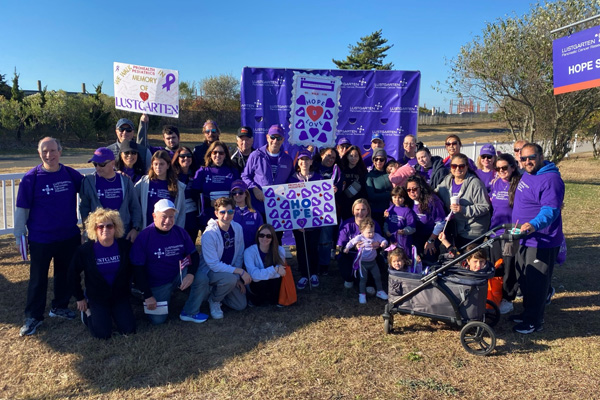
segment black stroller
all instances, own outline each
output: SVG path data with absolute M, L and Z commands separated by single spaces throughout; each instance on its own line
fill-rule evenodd
M 461 263 L 473 253 L 482 248 L 490 247 L 495 240 L 515 241 L 526 235 L 510 233 L 514 224 L 503 224 L 492 229 L 462 248 L 460 256 L 430 266 L 430 272 L 426 275 L 390 270 L 389 279 L 389 299 L 382 314 L 385 334 L 393 331 L 393 315 L 397 313 L 409 314 L 451 323 L 462 327 L 460 335 L 461 344 L 467 352 L 477 355 L 487 355 L 494 350 L 496 343 L 496 335 L 492 328 L 499 320 L 500 314 L 496 304 L 487 300 L 488 279 L 494 277 L 495 269 L 490 263 L 481 271 L 471 271 L 461 267 Z M 476 242 L 485 237 L 489 238 L 469 252 L 463 252 L 469 244 Z M 494 233 L 501 229 L 505 229 L 505 233 L 499 236 Z

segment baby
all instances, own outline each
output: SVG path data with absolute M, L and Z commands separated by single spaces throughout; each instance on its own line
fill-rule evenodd
M 403 248 L 397 247 L 389 253 L 388 258 L 388 263 L 390 267 L 395 270 L 401 271 L 402 270 L 406 270 L 411 263 L 411 262 Z

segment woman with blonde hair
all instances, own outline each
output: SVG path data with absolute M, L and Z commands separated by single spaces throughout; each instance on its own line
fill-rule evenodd
M 111 337 L 113 320 L 121 334 L 135 333 L 136 327 L 134 316 L 129 300 L 131 278 L 133 271 L 133 266 L 129 260 L 129 254 L 131 243 L 123 238 L 125 232 L 123 223 L 117 211 L 99 208 L 90 213 L 85 223 L 86 230 L 89 240 L 78 248 L 72 260 L 69 271 L 69 281 L 71 289 L 77 301 L 77 307 L 82 315 L 82 320 L 94 337 L 98 338 L 107 339 Z M 84 272 L 85 292 L 81 288 L 81 272 Z

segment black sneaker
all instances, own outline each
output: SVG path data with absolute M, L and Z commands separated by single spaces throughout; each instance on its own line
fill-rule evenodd
M 519 323 L 523 323 L 524 319 L 523 314 L 513 314 L 508 317 L 508 320 L 512 322 Z
M 543 330 L 543 325 L 536 326 L 532 324 L 522 322 L 518 324 L 513 327 L 513 331 L 523 334 L 530 334 L 534 332 L 538 332 Z
M 20 332 L 20 336 L 25 336 L 34 334 L 39 326 L 42 324 L 42 321 L 35 318 L 28 318 L 25 320 L 25 324 L 21 327 Z
M 52 308 L 49 313 L 50 318 L 51 317 L 58 317 L 66 319 L 71 320 L 75 319 L 76 316 L 74 312 L 67 308 Z
M 546 305 L 550 305 L 553 297 L 555 293 L 556 292 L 554 287 L 551 287 L 551 289 L 547 296 L 546 301 Z

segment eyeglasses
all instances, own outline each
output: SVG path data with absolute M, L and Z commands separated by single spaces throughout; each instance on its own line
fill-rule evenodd
M 208 134 L 209 133 L 217 133 L 217 130 L 215 129 L 206 129 L 205 128 L 204 133 Z
M 466 164 L 452 164 L 450 165 L 451 169 L 464 169 L 466 166 Z
M 376 162 L 384 162 L 387 160 L 384 158 L 376 157 L 378 158 L 373 158 L 373 161 Z
M 245 195 L 245 192 L 243 191 L 235 191 L 231 192 L 232 196 L 238 196 L 236 195 L 242 196 L 240 195 Z
M 126 156 L 130 156 L 137 155 L 138 153 L 134 151 L 126 151 L 122 153 Z
M 222 215 L 228 214 L 229 215 L 235 214 L 234 213 L 235 211 L 231 209 L 229 210 L 219 210 L 218 213 Z
M 128 132 L 128 133 L 133 131 L 133 129 L 131 128 L 127 128 L 119 127 L 118 129 L 121 133 L 124 132 Z
M 217 150 L 211 152 L 213 153 L 210 154 L 214 155 L 223 156 L 225 155 L 225 152 L 223 151 L 215 151 Z
M 508 171 L 509 167 L 508 165 L 504 165 L 506 166 L 496 167 L 495 170 L 499 172 L 501 171 L 505 171 L 504 172 Z
M 180 153 L 179 156 L 179 158 L 192 158 L 192 154 L 188 153 Z
M 458 145 L 458 141 L 453 141 L 455 142 L 446 142 L 445 145 L 449 147 L 450 146 L 454 146 Z
M 419 191 L 418 190 L 420 189 L 416 187 L 414 188 L 408 188 L 405 190 L 409 193 L 413 192 L 412 193 Z
M 492 155 L 482 154 L 484 155 L 480 155 L 481 159 L 492 159 L 493 157 Z
M 266 238 L 268 239 L 272 239 L 273 236 L 270 234 L 266 234 L 260 233 L 259 232 L 258 237 L 262 239 Z
M 110 223 L 108 224 L 100 224 L 96 225 L 96 229 L 100 230 L 104 230 L 105 229 L 110 230 L 114 229 L 114 224 Z
M 528 160 L 532 160 L 532 161 L 536 159 L 537 158 L 537 154 L 531 154 L 533 155 L 525 156 L 521 156 L 520 159 L 521 162 L 524 162 Z
M 102 163 L 93 162 L 94 167 L 103 167 L 107 166 L 110 162 L 111 161 L 107 161 Z
M 283 137 L 281 136 L 272 136 L 268 135 L 268 138 L 271 140 L 278 141 L 282 141 L 283 139 Z
M 521 148 L 513 148 L 514 153 L 517 153 L 521 151 L 522 150 L 522 146 Z

